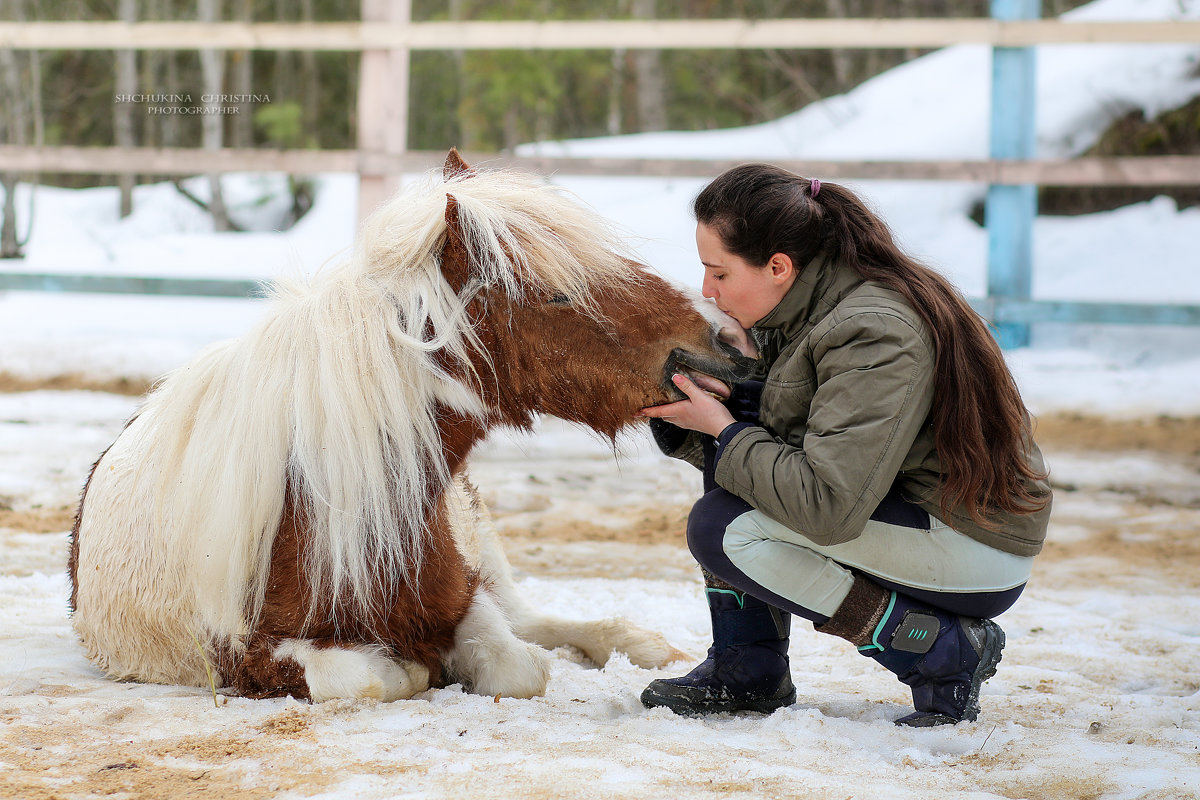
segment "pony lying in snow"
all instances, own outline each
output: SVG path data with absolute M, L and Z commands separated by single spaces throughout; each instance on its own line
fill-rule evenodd
M 545 691 L 549 648 L 573 644 L 601 665 L 617 649 L 641 666 L 657 667 L 682 655 L 659 636 L 620 620 L 573 622 L 542 615 L 519 597 L 494 529 L 464 469 L 470 449 L 497 425 L 529 429 L 538 413 L 553 415 L 613 437 L 644 407 L 678 398 L 669 375 L 684 369 L 705 388 L 723 395 L 746 363 L 688 297 L 625 257 L 602 221 L 540 181 L 507 172 L 475 172 L 451 150 L 442 179 L 404 190 L 367 219 L 351 260 L 305 284 L 277 286 L 266 318 L 241 339 L 215 345 L 161 383 L 94 467 L 85 487 L 71 538 L 72 621 L 90 658 L 114 679 L 203 686 L 212 668 L 218 683 L 246 696 L 407 698 L 433 685 L 457 682 L 479 694 L 529 697 Z

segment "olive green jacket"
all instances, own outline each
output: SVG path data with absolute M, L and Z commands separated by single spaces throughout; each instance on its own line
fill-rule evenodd
M 955 529 L 987 545 L 1027 557 L 1041 551 L 1049 516 L 1049 506 L 1032 514 L 995 516 L 993 529 L 981 526 L 962 513 L 943 515 L 939 509 L 940 467 L 930 415 L 934 390 L 934 349 L 925 323 L 898 293 L 860 278 L 853 270 L 820 256 L 801 270 L 794 284 L 773 311 L 754 327 L 766 372 L 758 426 L 744 427 L 722 444 L 714 478 L 718 485 L 746 500 L 749 504 L 823 546 L 857 538 L 876 507 L 897 481 L 904 495 Z M 1046 473 L 1039 449 L 1030 441 L 1029 462 L 1038 474 Z M 1049 498 L 1050 486 L 1044 480 L 1030 486 L 1035 496 Z

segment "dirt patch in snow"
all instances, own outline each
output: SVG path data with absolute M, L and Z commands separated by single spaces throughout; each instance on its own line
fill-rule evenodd
M 72 725 L 51 726 L 20 724 L 20 717 L 12 715 L 0 748 L 0 761 L 17 770 L 15 780 L 0 787 L 0 799 L 47 800 L 76 796 L 113 796 L 155 800 L 210 797 L 269 798 L 290 790 L 321 788 L 342 777 L 289 759 L 289 744 L 297 739 L 313 740 L 306 713 L 290 708 L 244 730 L 140 741 L 111 740 L 102 730 L 121 722 L 125 715 L 120 710 L 104 719 L 90 720 L 83 731 Z M 253 761 L 255 772 L 263 771 L 271 775 L 269 785 L 248 786 L 245 764 Z M 78 747 L 81 737 L 90 743 L 86 750 Z
M 1159 453 L 1200 457 L 1200 418 L 1162 415 L 1148 418 L 1122 420 L 1075 413 L 1061 413 L 1039 417 L 1036 422 L 1035 438 L 1044 450 L 1079 450 L 1109 452 L 1116 451 L 1153 451 Z
M 154 381 L 144 378 L 121 377 L 103 378 L 93 377 L 80 374 L 67 374 L 36 378 L 25 377 L 6 372 L 0 372 L 0 392 L 10 393 L 46 390 L 67 391 L 92 391 L 109 393 L 127 396 L 139 396 L 148 392 Z
M 534 540 L 550 540 L 558 542 L 618 542 L 649 545 L 669 544 L 684 545 L 684 536 L 690 505 L 671 505 L 673 506 L 632 507 L 620 514 L 623 525 L 603 525 L 562 515 L 546 514 L 531 524 L 525 524 L 519 533 L 506 526 L 504 514 L 496 514 L 498 524 L 510 537 Z
M 33 533 L 53 533 L 71 529 L 74 522 L 75 506 L 64 506 L 51 509 L 41 508 L 23 510 L 7 509 L 0 506 L 0 529 L 8 529 Z
M 1129 590 L 1150 590 L 1165 582 L 1182 590 L 1200 588 L 1200 508 L 1167 508 L 1139 503 L 1117 501 L 1111 519 L 1099 520 L 1065 511 L 1052 517 L 1051 535 L 1038 562 L 1053 566 L 1058 579 L 1094 584 L 1101 575 L 1106 583 L 1118 584 Z

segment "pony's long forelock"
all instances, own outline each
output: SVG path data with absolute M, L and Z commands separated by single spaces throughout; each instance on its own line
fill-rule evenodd
M 188 562 L 182 572 L 195 578 L 196 625 L 210 638 L 232 641 L 254 627 L 265 595 L 272 548 L 289 491 L 307 522 L 306 571 L 314 589 L 310 620 L 319 597 L 348 601 L 350 613 L 375 619 L 401 581 L 413 579 L 424 559 L 429 506 L 450 480 L 435 416 L 439 406 L 486 421 L 489 414 L 472 382 L 450 376 L 443 364 L 461 365 L 457 373 L 472 375 L 472 356 L 486 364 L 464 308 L 475 291 L 498 288 L 517 298 L 538 293 L 564 294 L 581 309 L 594 311 L 597 293 L 624 290 L 642 273 L 632 268 L 618 238 L 601 218 L 550 185 L 516 173 L 484 172 L 440 181 L 413 182 L 365 221 L 352 259 L 309 280 L 276 284 L 267 316 L 243 338 L 216 346 L 168 378 L 148 399 L 139 417 L 159 438 L 145 469 L 156 482 L 157 516 L 174 559 Z M 457 295 L 442 277 L 440 258 L 447 234 L 446 194 L 457 200 L 459 232 L 472 259 L 469 284 Z

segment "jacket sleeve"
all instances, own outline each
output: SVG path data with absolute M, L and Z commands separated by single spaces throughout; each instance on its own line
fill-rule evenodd
M 812 346 L 817 385 L 809 410 L 801 447 L 785 444 L 760 426 L 739 430 L 722 450 L 715 473 L 716 483 L 819 545 L 837 544 L 856 538 L 893 483 L 932 406 L 934 354 L 922 334 L 908 318 L 892 310 L 876 308 L 846 315 L 830 324 Z
M 703 439 L 704 435 L 694 431 L 685 430 L 658 418 L 650 418 L 649 423 L 653 439 L 660 451 L 665 455 L 685 461 L 700 470 L 704 470 Z

